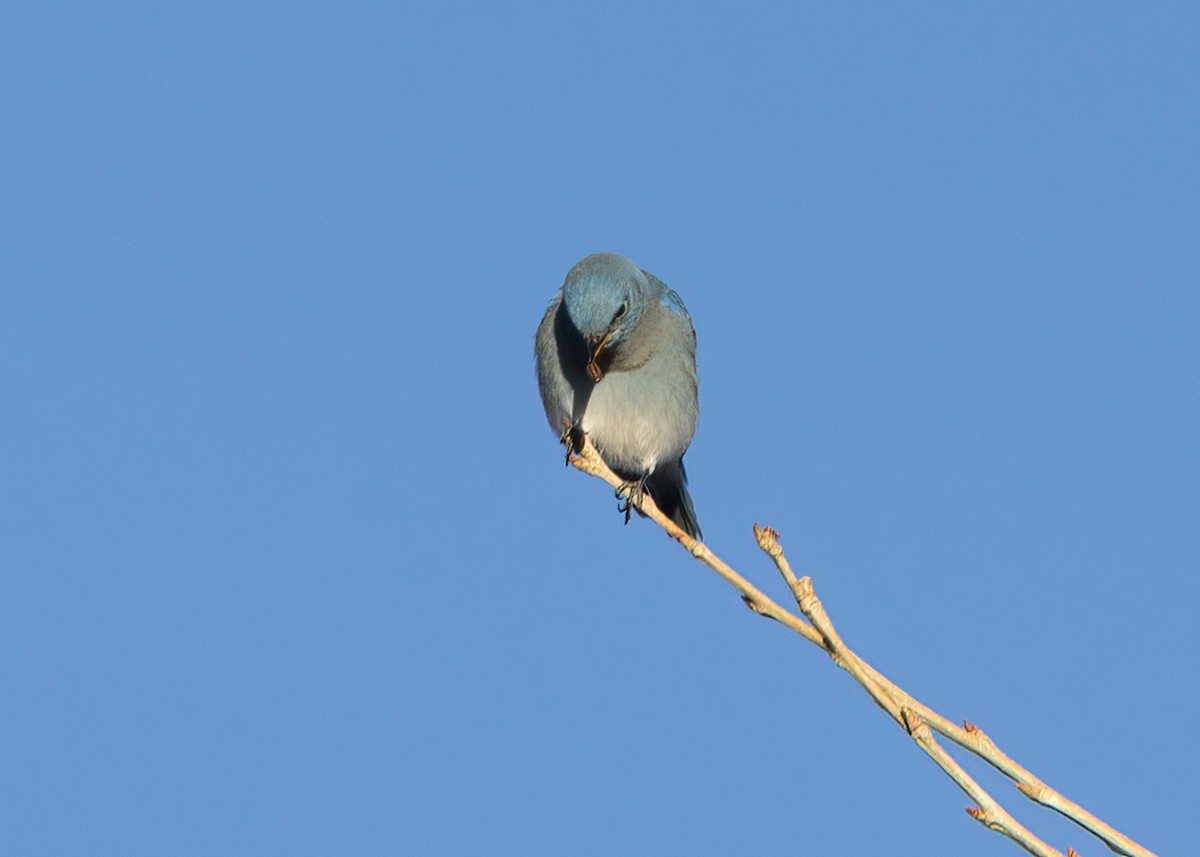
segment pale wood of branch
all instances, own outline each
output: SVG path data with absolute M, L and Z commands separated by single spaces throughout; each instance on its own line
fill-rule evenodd
M 904 728 L 923 751 L 977 804 L 967 809 L 969 815 L 1040 857 L 1063 856 L 1020 825 L 935 741 L 935 732 L 983 759 L 1014 781 L 1020 793 L 1041 805 L 1057 811 L 1102 840 L 1112 851 L 1131 857 L 1157 857 L 1152 852 L 1134 842 L 1041 781 L 1001 751 L 981 729 L 966 721 L 961 727 L 927 707 L 878 672 L 842 642 L 814 591 L 810 578 L 796 576 L 784 554 L 775 530 L 755 524 L 754 531 L 760 548 L 772 559 L 795 599 L 804 618 L 784 609 L 712 552 L 706 545 L 692 538 L 666 517 L 646 494 L 640 510 L 695 557 L 733 587 L 752 611 L 773 619 L 823 649 L 865 689 L 875 703 Z M 581 451 L 568 455 L 568 462 L 579 470 L 604 480 L 620 494 L 624 481 L 609 469 L 586 436 Z

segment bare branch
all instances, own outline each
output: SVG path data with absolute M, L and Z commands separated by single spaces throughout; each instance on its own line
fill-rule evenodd
M 776 621 L 823 649 L 865 689 L 875 703 L 905 729 L 917 744 L 976 804 L 966 811 L 979 822 L 1014 841 L 1028 852 L 1041 857 L 1063 857 L 1062 853 L 1045 844 L 1012 817 L 935 741 L 935 732 L 984 760 L 1013 780 L 1020 792 L 1038 804 L 1059 812 L 1099 838 L 1114 852 L 1131 857 L 1157 857 L 1041 781 L 998 749 L 983 731 L 965 720 L 962 728 L 928 708 L 873 668 L 844 644 L 816 595 L 809 577 L 796 577 L 779 543 L 779 534 L 771 528 L 754 525 L 754 534 L 761 549 L 770 557 L 792 593 L 802 617 L 784 609 L 698 541 L 687 535 L 660 511 L 647 494 L 638 508 L 694 556 L 732 586 L 751 610 Z M 578 455 L 569 454 L 568 461 L 579 470 L 602 479 L 622 495 L 623 480 L 609 469 L 586 436 Z M 1067 857 L 1077 854 L 1073 848 L 1067 848 Z

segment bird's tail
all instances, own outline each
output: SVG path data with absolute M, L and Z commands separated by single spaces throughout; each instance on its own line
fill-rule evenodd
M 696 518 L 693 502 L 687 487 L 687 478 L 682 459 L 677 464 L 661 466 L 646 479 L 646 488 L 661 511 L 682 529 L 695 539 L 702 540 L 702 534 Z

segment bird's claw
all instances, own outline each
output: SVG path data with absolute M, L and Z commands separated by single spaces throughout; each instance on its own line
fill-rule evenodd
M 645 495 L 645 479 L 640 479 L 621 483 L 615 492 L 619 501 L 618 512 L 624 514 L 624 523 L 628 524 L 631 516 L 631 512 L 635 509 L 640 510 Z
M 584 441 L 584 433 L 578 426 L 566 420 L 564 432 L 560 436 L 560 443 L 564 445 L 566 449 L 564 464 L 569 465 L 572 454 L 578 454 L 582 452 Z

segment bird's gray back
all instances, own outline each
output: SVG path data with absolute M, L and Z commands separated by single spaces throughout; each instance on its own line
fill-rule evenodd
M 551 301 L 537 330 L 535 338 L 536 365 L 539 388 L 547 418 L 552 428 L 561 435 L 577 420 L 572 413 L 575 396 L 575 387 L 581 380 L 591 382 L 584 376 L 584 370 L 578 369 L 569 376 L 570 367 L 565 365 L 560 352 L 559 339 L 565 335 L 555 329 L 564 325 L 562 306 L 562 294 L 561 289 Z M 578 349 L 568 348 L 568 352 Z

